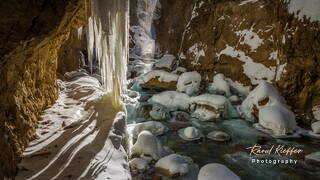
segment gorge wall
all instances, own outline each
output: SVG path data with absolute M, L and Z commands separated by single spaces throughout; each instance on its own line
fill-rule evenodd
M 281 92 L 297 115 L 298 123 L 308 125 L 315 119 L 314 111 L 320 107 L 320 30 L 320 23 L 300 14 L 294 14 L 289 12 L 290 1 L 282 0 L 273 1 L 265 0 L 196 0 L 188 1 L 160 0 L 161 6 L 161 17 L 157 25 L 158 37 L 162 53 L 170 53 L 178 57 L 180 65 L 190 70 L 196 70 L 210 81 L 215 73 L 222 73 L 226 76 L 245 85 L 256 86 L 260 81 L 265 80 L 273 83 Z M 306 5 L 317 5 L 310 0 Z
M 0 179 L 14 176 L 17 170 L 17 164 L 20 158 L 19 157 L 30 140 L 35 138 L 35 129 L 37 125 L 37 121 L 42 110 L 52 104 L 57 97 L 57 86 L 56 84 L 57 72 L 61 74 L 67 71 L 78 69 L 78 56 L 79 49 L 83 48 L 80 41 L 77 41 L 74 32 L 80 27 L 86 23 L 88 0 L 54 0 L 56 1 L 41 0 L 37 1 L 27 0 L 0 1 L 0 12 L 1 16 L 0 25 L 1 37 L 0 58 L 0 99 L 0 144 L 1 148 L 0 157 Z M 66 70 L 63 64 L 69 64 Z

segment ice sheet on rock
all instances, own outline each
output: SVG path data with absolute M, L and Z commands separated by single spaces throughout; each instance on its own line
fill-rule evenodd
M 261 108 L 259 112 L 259 124 L 265 128 L 271 130 L 272 134 L 279 136 L 280 135 L 284 135 L 294 133 L 297 129 L 297 127 L 295 119 L 295 115 L 289 110 L 285 107 L 280 104 L 276 104 L 278 105 L 274 105 Z
M 151 79 L 159 77 L 158 78 L 158 80 L 161 82 L 170 82 L 177 81 L 179 77 L 178 75 L 174 74 L 161 70 L 155 70 L 151 71 L 144 75 L 143 76 L 142 78 L 145 83 L 151 80 Z
M 174 60 L 176 59 L 175 56 L 174 56 L 170 54 L 165 54 L 163 57 L 158 60 L 159 61 L 155 63 L 154 66 L 154 67 L 159 69 L 164 68 L 169 69 L 167 70 L 171 70 L 174 64 Z
M 157 169 L 161 169 L 160 172 L 163 171 L 167 171 L 170 178 L 171 176 L 177 175 L 182 176 L 188 173 L 190 169 L 190 165 L 193 163 L 191 159 L 187 157 L 179 155 L 180 154 L 172 154 L 159 159 L 155 166 L 157 172 Z
M 320 121 L 318 121 L 313 123 L 312 122 L 311 126 L 313 133 L 318 134 L 320 134 Z
M 147 131 L 142 131 L 138 136 L 137 140 L 130 150 L 131 152 L 131 156 L 140 156 L 138 157 L 148 156 L 152 157 L 154 160 L 158 160 L 159 159 L 167 154 L 167 152 L 164 148 L 161 143 L 151 132 Z
M 254 106 L 256 106 L 258 110 L 260 107 L 259 102 L 265 100 L 269 100 L 262 106 L 269 106 L 277 104 L 281 104 L 286 107 L 286 103 L 284 99 L 280 94 L 270 83 L 263 81 L 253 90 L 250 93 L 241 105 L 241 110 L 245 118 L 248 120 L 254 121 L 254 117 L 252 114 Z
M 152 109 L 149 113 L 149 115 L 153 118 L 151 119 L 158 120 L 165 120 L 170 119 L 170 115 L 168 110 L 163 106 L 158 104 L 154 104 L 152 107 Z
M 240 180 L 240 177 L 238 176 L 228 168 L 225 165 L 216 163 L 212 163 L 204 166 L 200 169 L 198 177 L 198 180 Z
M 135 125 L 133 130 L 132 133 L 133 137 L 136 138 L 137 138 L 140 133 L 141 132 L 145 130 L 149 131 L 150 132 L 154 135 L 156 136 L 161 135 L 167 132 L 168 130 L 168 128 L 166 126 L 159 122 L 153 121 L 146 121 L 148 122 L 139 123 Z
M 289 3 L 288 6 L 288 10 L 289 12 L 294 14 L 299 20 L 303 20 L 304 18 L 308 19 L 313 22 L 318 21 L 320 20 L 320 4 L 318 0 L 303 0 L 305 1 L 297 0 L 287 0 L 285 1 Z
M 197 93 L 199 90 L 200 85 L 201 81 L 201 76 L 198 72 L 194 71 L 195 72 L 186 72 L 180 75 L 180 76 L 178 79 L 177 87 L 177 91 L 181 92 L 185 92 L 186 94 L 191 95 Z
M 209 88 L 210 89 L 208 89 L 210 93 L 218 94 L 222 94 L 227 96 L 228 98 L 231 94 L 230 90 L 230 86 L 229 84 L 225 79 L 224 75 L 222 74 L 216 74 L 213 78 L 213 82 Z
M 181 93 L 174 91 L 166 91 L 152 96 L 148 101 L 148 102 L 153 103 L 157 103 L 168 108 L 170 111 L 183 110 L 187 110 L 189 107 L 189 97 L 187 94 Z
M 129 161 L 130 168 L 133 169 L 141 170 L 145 170 L 149 168 L 148 161 L 144 160 L 146 159 L 140 158 L 133 158 L 133 159 Z

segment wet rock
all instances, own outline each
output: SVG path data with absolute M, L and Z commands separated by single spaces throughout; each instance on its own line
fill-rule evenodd
M 305 157 L 305 161 L 309 164 L 313 165 L 318 166 L 320 167 L 320 152 L 316 152 L 309 154 L 306 156 Z
M 318 121 L 313 123 L 312 124 L 311 126 L 313 133 L 320 134 L 320 121 Z
M 215 141 L 226 141 L 230 140 L 230 135 L 225 132 L 221 131 L 214 131 L 210 132 L 207 136 L 207 138 Z
M 157 120 L 165 120 L 170 119 L 171 116 L 170 115 L 169 111 L 163 106 L 158 104 L 154 104 L 152 107 L 152 109 L 149 113 L 152 119 Z

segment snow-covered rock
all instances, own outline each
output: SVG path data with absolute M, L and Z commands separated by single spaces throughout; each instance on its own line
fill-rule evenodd
M 281 105 L 277 105 L 269 106 L 261 108 L 259 112 L 259 124 L 263 127 L 271 131 L 272 134 L 277 135 L 285 135 L 289 133 L 293 133 L 297 128 L 296 122 L 295 119 L 295 115 L 289 110 L 285 107 Z
M 205 94 L 193 97 L 190 98 L 191 110 L 193 110 L 192 116 L 201 120 L 206 121 L 215 119 L 220 118 L 232 118 L 239 117 L 238 113 L 234 108 L 226 97 L 219 95 Z
M 174 56 L 170 54 L 167 54 L 165 55 L 154 64 L 154 67 L 157 69 L 159 69 L 172 70 L 174 64 L 175 56 Z
M 158 104 L 154 104 L 152 107 L 152 109 L 149 113 L 151 117 L 155 120 L 165 120 L 170 118 L 170 114 L 164 106 Z
M 210 89 L 208 89 L 210 93 L 216 94 L 220 94 L 224 95 L 228 97 L 231 95 L 230 89 L 230 85 L 229 84 L 225 79 L 224 75 L 222 74 L 216 74 L 213 78 L 213 82 L 209 88 Z
M 142 171 L 147 169 L 149 168 L 148 161 L 142 158 L 133 158 L 133 159 L 129 161 L 129 165 L 132 170 L 134 170 L 134 169 Z
M 212 163 L 206 165 L 201 168 L 198 176 L 198 180 L 240 180 L 240 177 L 238 176 L 225 166 L 221 164 L 216 163 Z
M 310 164 L 320 166 L 320 151 L 319 151 L 317 152 L 316 152 L 309 154 L 306 156 L 305 157 L 305 161 Z
M 180 76 L 178 79 L 177 87 L 177 91 L 181 92 L 185 92 L 186 94 L 191 95 L 197 93 L 199 90 L 200 85 L 201 81 L 201 75 L 197 72 L 193 71 L 195 72 L 186 72 L 180 75 Z
M 290 0 L 288 4 L 288 8 L 289 12 L 295 14 L 295 15 L 298 19 L 303 20 L 305 16 L 306 18 L 313 22 L 316 21 L 320 21 L 320 4 L 318 0 L 303 0 L 305 1 L 297 0 Z
M 161 135 L 167 132 L 168 130 L 168 128 L 166 126 L 159 122 L 155 121 L 146 121 L 148 122 L 139 123 L 135 125 L 133 130 L 132 133 L 133 137 L 136 138 L 137 138 L 140 133 L 141 132 L 145 130 L 149 131 L 150 132 L 154 135 L 156 136 Z
M 320 134 L 320 121 L 319 121 L 312 123 L 311 127 L 313 132 L 314 133 L 316 134 Z
M 254 107 L 258 109 L 258 111 L 261 107 L 270 106 L 277 104 L 281 104 L 286 107 L 287 106 L 284 99 L 280 94 L 270 83 L 263 81 L 252 91 L 249 94 L 246 99 L 242 103 L 240 108 L 242 112 L 244 117 L 248 120 L 253 121 L 255 120 L 255 118 L 252 113 L 253 113 Z
M 166 91 L 152 96 L 148 101 L 150 103 L 157 103 L 164 106 L 170 110 L 170 111 L 183 110 L 187 110 L 189 107 L 189 97 L 187 94 L 181 93 L 174 91 Z
M 146 83 L 152 79 L 157 78 L 159 82 L 167 82 L 178 81 L 179 76 L 176 74 L 171 73 L 161 70 L 155 70 L 151 71 L 143 75 L 142 79 L 144 80 L 142 81 Z
M 156 172 L 164 176 L 169 177 L 173 177 L 182 176 L 188 173 L 190 169 L 190 165 L 193 163 L 191 159 L 187 157 L 176 154 L 172 154 L 162 158 L 155 164 Z
M 230 135 L 225 132 L 221 131 L 220 131 L 216 130 L 218 131 L 213 131 L 208 134 L 207 137 L 209 139 L 216 141 L 226 141 L 230 140 Z
M 188 128 L 181 129 L 178 131 L 178 135 L 183 139 L 189 141 L 195 140 L 199 139 L 203 137 L 203 135 L 197 128 L 193 127 L 186 127 Z
M 136 142 L 132 147 L 130 150 L 131 150 L 131 157 L 138 156 L 140 157 L 145 156 L 149 156 L 153 158 L 155 160 L 157 160 L 166 155 L 167 152 L 166 151 L 163 146 L 160 142 L 151 132 L 147 131 L 142 131 L 138 136 L 138 138 Z

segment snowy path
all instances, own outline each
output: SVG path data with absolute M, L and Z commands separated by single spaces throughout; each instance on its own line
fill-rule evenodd
M 20 167 L 21 169 L 16 178 L 17 180 L 34 179 L 45 180 L 53 179 L 130 179 L 130 176 L 127 164 L 127 156 L 125 150 L 121 144 L 123 132 L 117 135 L 113 134 L 114 130 L 113 124 L 115 117 L 119 121 L 125 121 L 124 113 L 118 113 L 110 104 L 109 100 L 103 96 L 104 92 L 100 87 L 100 83 L 95 79 L 82 73 L 74 73 L 69 75 L 70 82 L 65 82 L 59 81 L 60 90 L 58 100 L 53 106 L 44 111 L 37 130 L 38 138 L 31 142 L 29 146 L 25 151 Z

